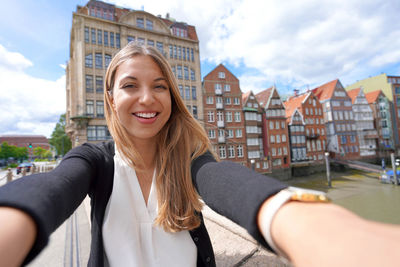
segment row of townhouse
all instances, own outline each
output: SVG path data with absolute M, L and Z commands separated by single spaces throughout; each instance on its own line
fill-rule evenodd
M 353 159 L 384 156 L 387 151 L 394 148 L 393 133 L 390 109 L 390 102 L 383 92 L 379 90 L 365 94 L 362 88 L 357 88 L 347 92 L 338 79 L 325 84 L 301 94 L 297 91 L 285 101 L 282 100 L 275 86 L 255 94 L 251 91 L 243 94 L 240 88 L 239 81 L 226 67 L 221 64 L 203 78 L 204 114 L 204 125 L 215 151 L 221 160 L 231 160 L 248 166 L 260 172 L 270 172 L 274 170 L 315 163 L 322 164 L 325 152 L 329 152 L 331 157 L 343 159 Z

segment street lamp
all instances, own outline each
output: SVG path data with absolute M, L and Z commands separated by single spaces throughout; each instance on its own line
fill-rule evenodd
M 250 160 L 252 170 L 254 171 L 255 169 L 255 160 L 253 159 Z
M 329 159 L 329 152 L 325 152 L 324 156 L 325 155 L 326 170 L 328 185 L 330 187 L 332 187 L 331 184 L 330 170 Z

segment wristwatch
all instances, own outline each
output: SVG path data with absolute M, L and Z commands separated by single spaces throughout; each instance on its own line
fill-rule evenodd
M 260 229 L 270 247 L 279 255 L 287 259 L 288 259 L 287 255 L 277 247 L 272 238 L 271 233 L 271 224 L 274 217 L 279 209 L 286 203 L 290 201 L 311 202 L 330 202 L 330 200 L 327 196 L 325 192 L 314 190 L 295 187 L 289 187 L 282 190 L 272 197 L 271 201 L 267 204 L 266 208 L 265 213 L 261 219 Z

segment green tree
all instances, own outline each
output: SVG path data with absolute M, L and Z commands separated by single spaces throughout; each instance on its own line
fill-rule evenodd
M 34 147 L 33 154 L 41 159 L 48 158 L 52 156 L 52 153 L 48 150 L 45 149 L 41 147 L 36 147 L 35 149 Z
M 49 142 L 56 150 L 57 155 L 65 155 L 72 147 L 71 141 L 65 132 L 65 125 L 66 123 L 65 114 L 61 114 L 59 121 L 56 125 L 54 129 L 50 139 Z
M 2 159 L 6 159 L 6 160 L 12 157 L 13 158 L 21 161 L 28 158 L 28 149 L 25 147 L 18 147 L 11 145 L 10 146 L 7 142 L 3 142 L 0 147 L 0 158 Z

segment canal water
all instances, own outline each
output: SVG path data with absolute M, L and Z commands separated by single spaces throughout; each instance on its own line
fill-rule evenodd
M 325 191 L 332 200 L 335 203 L 346 208 L 367 219 L 382 222 L 396 224 L 400 224 L 400 187 L 392 184 L 381 184 L 378 178 L 379 174 L 365 172 L 356 170 L 349 170 L 345 172 L 335 172 L 331 173 L 332 177 L 332 188 L 328 187 L 325 173 L 321 173 L 305 177 L 297 177 L 292 180 L 288 181 L 289 185 Z

